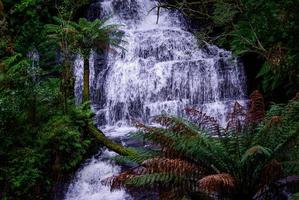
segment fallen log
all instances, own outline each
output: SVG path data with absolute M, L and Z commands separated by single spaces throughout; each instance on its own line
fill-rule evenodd
M 106 137 L 103 132 L 98 129 L 94 126 L 92 125 L 88 125 L 87 128 L 88 132 L 93 136 L 102 144 L 110 150 L 111 150 L 119 154 L 119 155 L 126 156 L 132 156 L 137 154 L 136 152 L 117 143 Z

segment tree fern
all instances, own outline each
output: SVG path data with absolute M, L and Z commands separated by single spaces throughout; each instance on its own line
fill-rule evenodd
M 146 149 L 138 156 L 122 157 L 135 163 L 135 167 L 116 176 L 111 178 L 109 182 L 113 189 L 124 187 L 133 190 L 137 188 L 142 189 L 151 189 L 160 193 L 160 199 L 167 199 L 163 191 L 172 191 L 178 199 L 191 195 L 199 196 L 204 193 L 211 197 L 216 194 L 221 197 L 252 199 L 256 196 L 262 196 L 274 191 L 273 184 L 279 188 L 294 184 L 297 176 L 293 176 L 292 181 L 285 181 L 289 184 L 280 184 L 279 181 L 286 175 L 298 174 L 298 162 L 299 158 L 298 151 L 298 100 L 294 99 L 286 105 L 275 105 L 265 115 L 263 96 L 256 90 L 251 96 L 250 104 L 248 112 L 237 103 L 228 118 L 230 125 L 225 129 L 221 129 L 211 118 L 200 112 L 193 109 L 188 109 L 191 121 L 175 117 L 162 115 L 154 118 L 153 120 L 161 126 L 150 126 L 138 123 L 139 132 L 131 135 L 136 139 L 143 140 L 155 149 L 155 154 L 147 154 Z M 268 192 L 264 193 L 265 187 Z

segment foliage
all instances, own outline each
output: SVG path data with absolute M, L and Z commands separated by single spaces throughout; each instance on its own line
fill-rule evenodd
M 298 200 L 299 198 L 299 193 L 296 193 L 292 198 L 292 200 Z
M 262 96 L 256 91 L 252 96 L 250 108 L 248 113 L 240 112 L 240 106 L 235 106 L 233 112 L 229 117 L 229 122 L 238 121 L 238 123 L 229 123 L 226 129 L 210 129 L 211 119 L 202 120 L 202 113 L 189 108 L 189 121 L 163 115 L 155 117 L 155 122 L 161 126 L 150 126 L 138 124 L 140 132 L 133 134 L 135 138 L 140 137 L 149 142 L 150 146 L 135 156 L 117 158 L 120 160 L 135 163 L 135 167 L 104 181 L 114 189 L 125 188 L 130 190 L 141 189 L 159 191 L 161 199 L 191 199 L 200 196 L 236 199 L 280 199 L 287 190 L 294 192 L 294 185 L 298 192 L 299 177 L 291 175 L 299 175 L 298 161 L 299 123 L 299 99 L 294 99 L 285 105 L 273 105 L 264 117 L 253 111 L 260 111 Z M 173 194 L 168 197 L 169 190 Z M 155 154 L 150 153 L 155 150 Z
M 106 20 L 101 20 L 97 19 L 91 22 L 84 18 L 80 18 L 78 22 L 68 21 L 62 18 L 54 17 L 56 24 L 47 24 L 45 28 L 46 28 L 46 32 L 49 38 L 62 49 L 64 53 L 77 53 L 81 54 L 84 58 L 89 57 L 91 48 L 96 50 L 100 51 L 107 48 L 109 45 L 118 46 L 122 33 L 118 30 L 118 26 L 114 25 L 106 25 Z
M 3 82 L 4 88 L 0 88 L 0 105 L 1 109 L 0 116 L 0 145 L 0 156 L 1 160 L 0 171 L 0 177 L 1 193 L 9 198 L 18 199 L 47 199 L 54 183 L 66 173 L 69 173 L 76 168 L 84 158 L 90 146 L 91 142 L 79 125 L 83 120 L 90 120 L 90 113 L 75 107 L 71 103 L 69 106 L 73 111 L 66 115 L 62 113 L 60 104 L 59 79 L 55 78 L 51 78 L 35 83 L 32 80 L 29 62 L 25 59 L 20 58 L 20 62 L 14 61 L 11 67 L 7 65 L 8 69 Z M 79 118 L 78 113 L 82 113 Z
M 258 1 L 250 0 L 214 0 L 206 1 L 188 0 L 184 1 L 171 0 L 167 1 L 161 1 L 157 6 L 168 9 L 177 9 L 200 27 L 198 31 L 199 42 L 204 45 L 204 41 L 211 43 L 215 43 L 219 45 L 232 50 L 236 55 L 245 56 L 248 54 L 255 54 L 257 59 L 262 59 L 263 63 L 259 68 L 259 73 L 257 73 L 257 77 L 262 79 L 261 88 L 265 93 L 269 94 L 273 91 L 284 93 L 287 92 L 288 96 L 293 95 L 297 92 L 299 80 L 298 78 L 299 68 L 299 53 L 297 45 L 295 45 L 298 40 L 298 6 L 299 0 L 293 0 L 282 1 L 274 0 L 262 0 Z
M 48 1 L 32 0 L 12 1 L 2 0 L 0 4 L 0 119 L 0 199 L 51 199 L 53 195 L 53 190 L 56 183 L 64 179 L 74 171 L 85 157 L 91 152 L 91 148 L 95 146 L 95 142 L 85 132 L 84 125 L 92 123 L 89 106 L 76 107 L 73 102 L 73 95 L 68 95 L 66 102 L 62 102 L 63 91 L 61 87 L 63 71 L 57 49 L 57 44 L 48 41 L 47 24 L 54 23 L 54 19 L 59 15 L 74 21 L 78 15 L 78 9 L 88 3 L 88 1 L 79 1 L 74 5 L 73 1 L 64 0 L 60 1 Z M 68 113 L 64 112 L 63 103 L 68 105 Z
M 78 1 L 63 0 L 55 1 L 27 0 L 15 1 L 2 0 L 0 4 L 0 104 L 0 145 L 0 187 L 1 199 L 48 199 L 52 198 L 55 184 L 65 178 L 75 170 L 83 159 L 90 153 L 95 143 L 86 133 L 87 126 L 92 124 L 89 105 L 84 104 L 80 108 L 76 108 L 73 102 L 73 80 L 71 67 L 73 54 L 80 53 L 87 59 L 91 49 L 96 48 L 100 50 L 106 48 L 109 44 L 116 45 L 118 39 L 114 33 L 118 33 L 116 25 L 104 25 L 105 21 L 97 20 L 90 22 L 82 18 L 75 22 L 79 18 L 83 16 L 81 8 L 89 4 L 90 0 Z

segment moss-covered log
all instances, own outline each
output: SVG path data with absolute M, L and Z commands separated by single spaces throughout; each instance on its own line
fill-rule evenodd
M 99 130 L 95 127 L 91 125 L 90 125 L 86 128 L 88 128 L 88 132 L 93 136 L 101 143 L 110 150 L 111 150 L 119 154 L 120 155 L 127 156 L 131 156 L 136 154 L 136 152 L 117 143 L 116 143 L 110 139 L 107 138 L 102 131 Z

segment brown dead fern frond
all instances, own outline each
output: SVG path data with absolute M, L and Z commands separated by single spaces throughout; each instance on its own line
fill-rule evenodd
M 282 44 L 276 44 L 271 48 L 266 57 L 267 57 L 267 59 L 271 65 L 272 66 L 271 69 L 274 73 L 278 73 L 277 72 L 281 66 L 281 63 L 285 60 L 285 56 L 286 54 L 285 49 L 280 45 Z
M 216 174 L 207 176 L 203 178 L 199 181 L 199 191 L 205 192 L 208 193 L 216 192 L 220 193 L 233 190 L 236 186 L 236 182 L 235 178 L 231 176 L 232 175 L 225 173 L 221 173 L 223 174 Z
M 116 190 L 124 188 L 129 189 L 135 189 L 135 187 L 130 185 L 126 184 L 126 182 L 135 177 L 137 177 L 143 175 L 148 174 L 148 170 L 143 166 L 141 165 L 123 172 L 115 176 L 109 177 L 103 180 L 102 181 L 103 184 L 110 187 L 112 191 L 113 190 Z
M 249 108 L 247 118 L 247 123 L 250 124 L 255 124 L 263 120 L 265 116 L 265 109 L 264 98 L 262 94 L 257 90 L 255 90 L 250 96 Z
M 282 178 L 283 174 L 283 169 L 281 163 L 280 164 L 277 160 L 273 159 L 274 160 L 269 161 L 269 163 L 265 165 L 265 166 L 261 174 L 261 180 L 260 182 L 261 186 L 267 185 L 276 181 L 281 178 Z
M 214 118 L 209 116 L 205 113 L 201 111 L 199 111 L 193 108 L 186 108 L 185 110 L 187 117 L 188 115 L 188 120 L 189 120 L 195 124 L 201 129 L 208 132 L 211 135 L 215 135 L 222 136 L 222 133 L 219 122 Z
M 102 183 L 107 186 L 110 186 L 111 188 L 111 190 L 115 190 L 120 189 L 125 187 L 125 182 L 131 178 L 135 177 L 136 175 L 136 171 L 132 170 L 128 170 L 118 175 L 110 177 L 106 179 L 102 180 Z M 126 187 L 127 189 L 127 186 Z
M 176 174 L 180 175 L 188 173 L 189 175 L 193 175 L 198 177 L 200 175 L 206 174 L 206 170 L 203 168 L 195 164 L 185 160 L 179 159 L 159 158 L 155 158 L 144 161 L 142 164 L 146 169 L 147 174 L 148 173 L 152 173 L 163 172 Z
M 283 121 L 283 117 L 279 116 L 275 116 L 271 117 L 272 118 L 268 121 L 267 126 L 268 128 L 272 128 L 272 127 L 277 125 L 281 123 Z
M 247 114 L 245 109 L 242 105 L 237 102 L 235 102 L 232 112 L 228 114 L 226 132 L 234 132 L 239 133 L 243 130 L 245 125 L 245 121 Z

